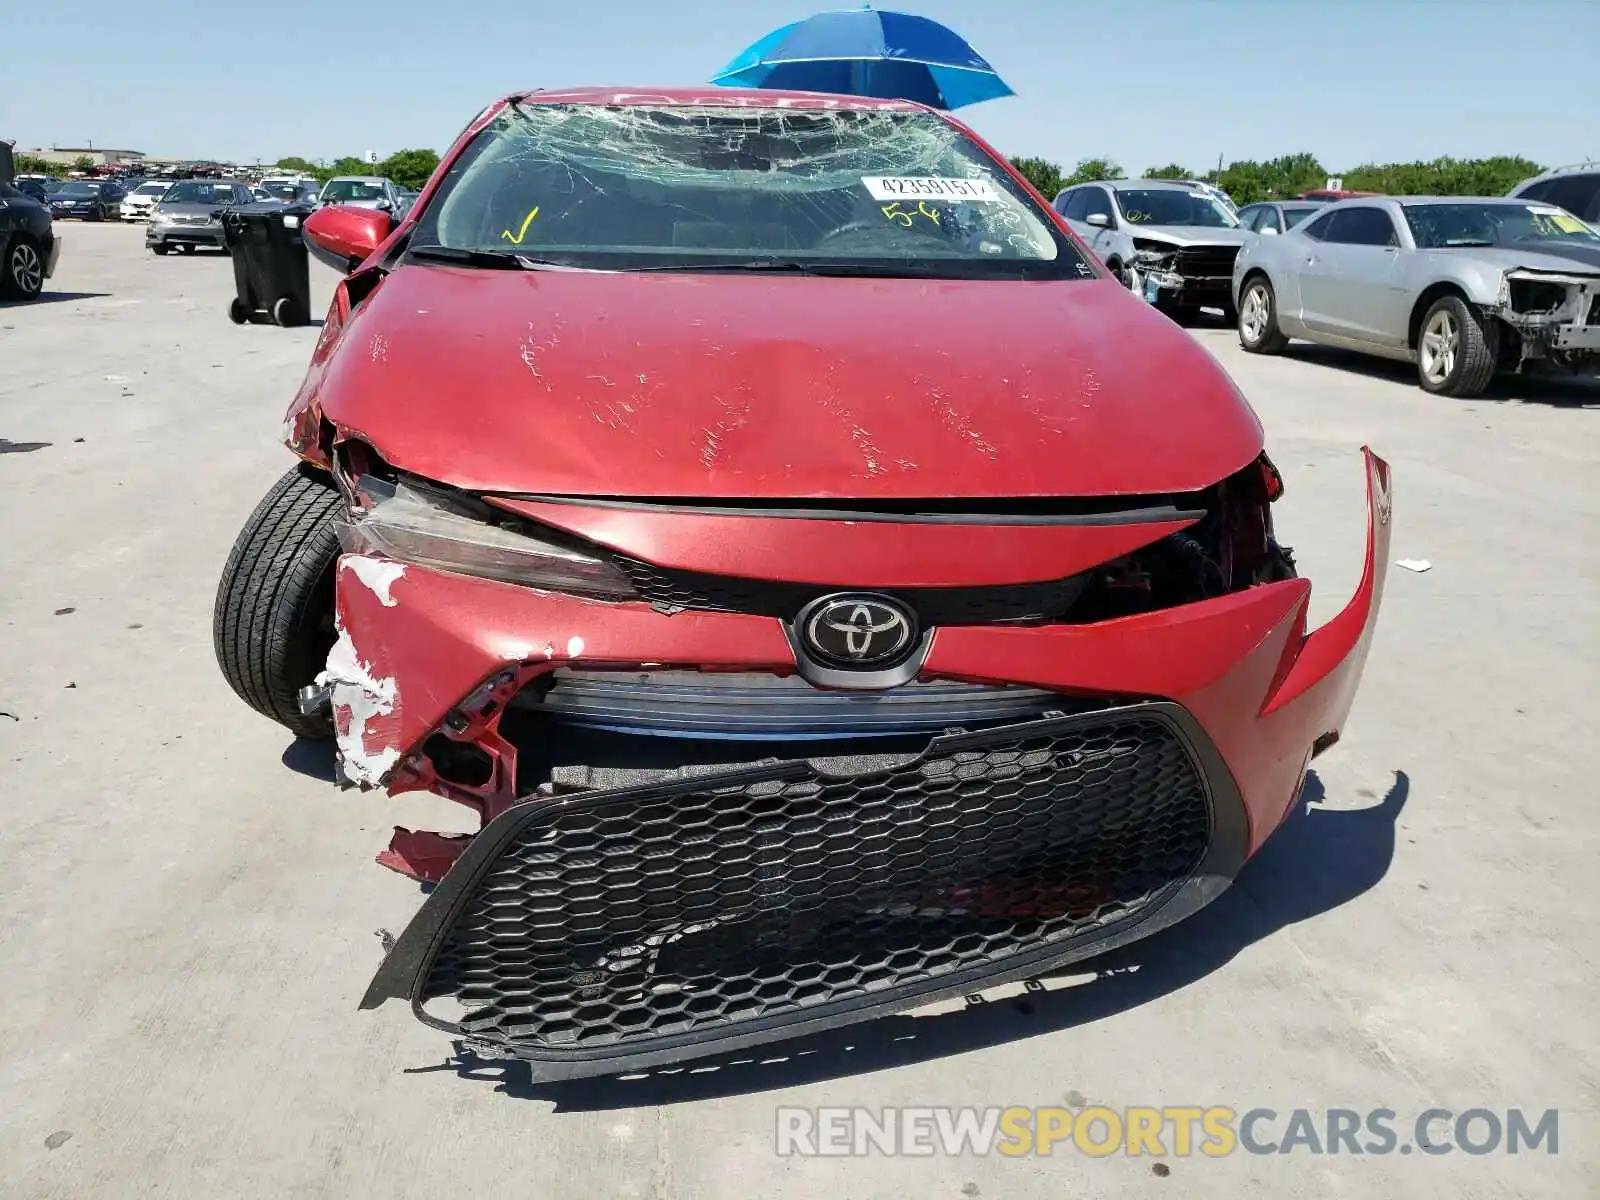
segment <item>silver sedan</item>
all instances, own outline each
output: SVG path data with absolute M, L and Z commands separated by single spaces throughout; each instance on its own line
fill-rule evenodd
M 1497 370 L 1519 371 L 1533 364 L 1571 374 L 1600 375 L 1600 234 L 1567 211 L 1548 204 L 1501 198 L 1357 198 L 1336 203 L 1277 237 L 1254 238 L 1237 256 L 1232 280 L 1241 346 L 1251 353 L 1280 353 L 1293 337 L 1416 364 L 1423 389 L 1456 397 L 1481 395 Z

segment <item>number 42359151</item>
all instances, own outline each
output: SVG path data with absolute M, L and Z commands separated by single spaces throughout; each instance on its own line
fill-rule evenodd
M 923 216 L 935 224 L 939 224 L 938 212 L 929 208 L 924 200 L 919 200 L 914 209 L 904 209 L 899 201 L 882 206 L 881 210 L 888 220 L 900 223 L 904 227 L 911 228 L 917 216 Z

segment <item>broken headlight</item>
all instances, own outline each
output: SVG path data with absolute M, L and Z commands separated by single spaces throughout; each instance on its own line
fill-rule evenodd
M 361 508 L 352 509 L 340 535 L 344 549 L 352 553 L 380 555 L 397 561 L 541 589 L 612 601 L 638 599 L 637 593 L 622 571 L 602 558 L 521 532 L 514 520 L 473 499 L 402 478 L 392 482 L 365 475 L 360 481 Z
M 1156 266 L 1168 266 L 1174 258 L 1175 252 L 1173 247 L 1164 243 L 1135 237 L 1133 241 L 1136 261 L 1141 265 Z

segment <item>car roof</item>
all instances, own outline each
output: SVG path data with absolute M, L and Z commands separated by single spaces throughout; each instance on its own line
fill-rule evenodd
M 330 178 L 329 183 L 336 182 L 359 182 L 379 184 L 386 182 L 385 177 L 371 176 L 344 175 Z
M 726 88 L 709 85 L 654 88 L 583 87 L 548 91 L 540 89 L 510 93 L 501 99 L 526 106 L 544 104 L 581 104 L 615 107 L 619 106 L 658 107 L 691 106 L 785 108 L 824 108 L 838 110 L 933 112 L 927 106 L 908 101 L 814 92 L 758 88 Z
M 1420 206 L 1450 204 L 1478 204 L 1496 206 L 1513 206 L 1524 207 L 1531 202 L 1521 198 L 1501 196 L 1490 197 L 1468 196 L 1445 196 L 1423 195 L 1421 196 L 1404 196 L 1388 197 L 1397 203 L 1406 206 Z
M 1099 181 L 1107 184 L 1115 189 L 1130 188 L 1137 188 L 1141 190 L 1171 190 L 1192 193 L 1197 186 L 1188 182 L 1159 179 L 1120 179 L 1116 180 Z

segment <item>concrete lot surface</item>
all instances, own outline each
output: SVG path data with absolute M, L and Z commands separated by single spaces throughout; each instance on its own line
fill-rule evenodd
M 1370 441 L 1395 467 L 1395 557 L 1431 560 L 1427 574 L 1392 567 L 1376 643 L 1344 742 L 1319 760 L 1301 811 L 1213 908 L 1095 973 L 946 1015 L 896 1019 L 722 1069 L 562 1087 L 532 1085 L 515 1068 L 451 1064 L 449 1042 L 394 1005 L 366 1014 L 354 1007 L 381 955 L 373 930 L 401 928 L 420 900 L 416 887 L 371 863 L 393 823 L 462 823 L 444 802 L 336 792 L 325 756 L 298 747 L 229 693 L 211 658 L 211 605 L 219 568 L 245 515 L 290 461 L 277 433 L 317 331 L 230 325 L 231 270 L 222 256 L 150 257 L 136 228 L 70 225 L 52 294 L 0 314 L 0 981 L 0 1195 L 7 1197 L 634 1197 L 976 1200 L 1090 1197 L 1595 1197 L 1600 993 L 1593 715 L 1600 620 L 1600 392 L 1512 382 L 1471 403 L 1425 396 L 1407 369 L 1298 345 L 1284 359 L 1247 359 L 1226 329 L 1196 331 L 1258 407 L 1289 488 L 1278 519 L 1327 617 L 1356 583 L 1364 519 L 1358 446 Z M 1560 1110 L 1558 1152 L 1227 1155 L 1088 1156 L 1067 1143 L 1048 1156 L 803 1159 L 773 1153 L 778 1106 L 1085 1105 L 1276 1109 L 1255 1139 L 1281 1140 L 1292 1109 L 1394 1109 L 1401 1143 L 1423 1109 Z M 333 277 L 317 269 L 314 311 L 325 307 Z

